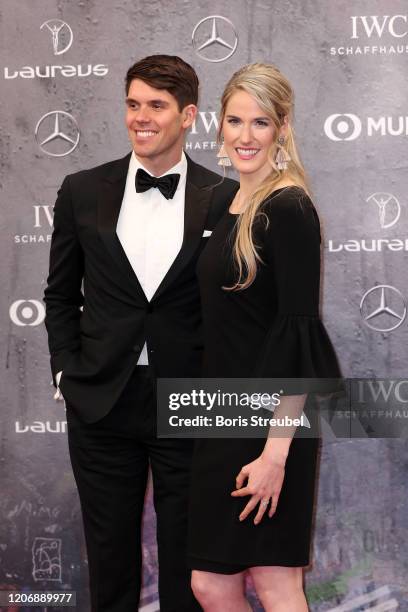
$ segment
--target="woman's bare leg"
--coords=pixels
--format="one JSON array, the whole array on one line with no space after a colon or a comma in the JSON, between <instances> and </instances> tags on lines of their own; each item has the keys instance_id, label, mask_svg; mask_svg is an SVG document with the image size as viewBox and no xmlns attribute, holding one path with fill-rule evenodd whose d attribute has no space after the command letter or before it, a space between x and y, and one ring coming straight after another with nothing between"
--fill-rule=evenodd
<instances>
[{"instance_id":1,"label":"woman's bare leg","mask_svg":"<svg viewBox=\"0 0 408 612\"><path fill-rule=\"evenodd\" d=\"M303 567L266 566L264 567L253 567L249 569L257 595L266 612L308 612L308 607L303 588Z\"/></svg>"},{"instance_id":2,"label":"woman's bare leg","mask_svg":"<svg viewBox=\"0 0 408 612\"><path fill-rule=\"evenodd\" d=\"M192 573L192 589L196 598L205 612L253 612L245 596L245 572L229 575L193 570Z\"/></svg>"}]
</instances>

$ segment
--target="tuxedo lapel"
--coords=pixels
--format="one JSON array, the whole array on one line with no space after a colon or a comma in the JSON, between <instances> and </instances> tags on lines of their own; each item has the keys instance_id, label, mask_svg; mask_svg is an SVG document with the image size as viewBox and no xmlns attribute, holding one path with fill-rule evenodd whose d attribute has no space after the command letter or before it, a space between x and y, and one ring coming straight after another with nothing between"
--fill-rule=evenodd
<instances>
[{"instance_id":1,"label":"tuxedo lapel","mask_svg":"<svg viewBox=\"0 0 408 612\"><path fill-rule=\"evenodd\" d=\"M98 216L97 221L99 234L105 246L111 255L125 283L142 297L147 300L139 281L124 251L116 232L116 228L123 198L130 158L130 154L118 161L107 176L100 183L97 203L98 209Z\"/></svg>"},{"instance_id":2,"label":"tuxedo lapel","mask_svg":"<svg viewBox=\"0 0 408 612\"><path fill-rule=\"evenodd\" d=\"M182 246L176 258L153 296L152 301L158 297L174 282L196 251L202 237L213 192L213 185L206 184L200 172L200 167L196 164L187 156L188 167L187 171L185 197L184 220L184 230Z\"/></svg>"}]
</instances>

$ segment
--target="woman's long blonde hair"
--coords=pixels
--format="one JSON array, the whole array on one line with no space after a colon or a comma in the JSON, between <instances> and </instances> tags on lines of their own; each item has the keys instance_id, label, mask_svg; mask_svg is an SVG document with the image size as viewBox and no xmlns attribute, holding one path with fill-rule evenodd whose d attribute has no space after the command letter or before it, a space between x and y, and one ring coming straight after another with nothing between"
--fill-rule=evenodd
<instances>
[{"instance_id":1,"label":"woman's long blonde hair","mask_svg":"<svg viewBox=\"0 0 408 612\"><path fill-rule=\"evenodd\" d=\"M275 139L268 153L268 159L271 166L271 172L252 194L244 210L238 217L236 238L233 251L239 274L238 279L233 286L225 289L232 290L242 290L251 285L255 278L257 270L257 263L262 261L253 240L253 225L256 218L261 214L260 207L265 200L275 189L277 184L285 180L303 188L309 194L306 175L297 151L291 122L293 111L293 90L288 81L276 67L270 64L254 63L245 66L235 72L226 86L221 99L221 111L219 125L218 140L222 142L222 128L227 106L230 99L237 91L244 91L253 97L261 108L272 121L275 129ZM275 162L275 158L280 146L278 142L279 131L286 122L287 128L285 141L283 148L290 158L287 170L279 170Z\"/></svg>"}]
</instances>

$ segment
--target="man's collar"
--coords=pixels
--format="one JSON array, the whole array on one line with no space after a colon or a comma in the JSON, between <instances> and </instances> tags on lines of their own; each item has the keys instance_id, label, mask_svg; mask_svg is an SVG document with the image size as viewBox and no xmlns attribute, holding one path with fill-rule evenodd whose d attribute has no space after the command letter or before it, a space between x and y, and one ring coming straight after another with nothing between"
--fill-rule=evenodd
<instances>
[{"instance_id":1,"label":"man's collar","mask_svg":"<svg viewBox=\"0 0 408 612\"><path fill-rule=\"evenodd\" d=\"M180 175L180 183L186 177L187 173L187 159L183 150L182 152L180 161L167 171L158 177L168 175L168 174L179 173ZM153 176L151 172L149 172L137 158L133 150L130 157L129 168L129 173L135 176L138 169L140 168L149 174Z\"/></svg>"}]
</instances>

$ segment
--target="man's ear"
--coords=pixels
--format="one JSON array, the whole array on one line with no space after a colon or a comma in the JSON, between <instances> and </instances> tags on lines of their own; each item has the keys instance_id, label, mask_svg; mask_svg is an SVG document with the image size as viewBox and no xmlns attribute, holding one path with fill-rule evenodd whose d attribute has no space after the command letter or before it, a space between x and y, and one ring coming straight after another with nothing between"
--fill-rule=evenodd
<instances>
[{"instance_id":1,"label":"man's ear","mask_svg":"<svg viewBox=\"0 0 408 612\"><path fill-rule=\"evenodd\" d=\"M185 106L182 111L183 119L183 128L187 128L191 126L193 123L197 115L198 109L196 105L192 104Z\"/></svg>"}]
</instances>

